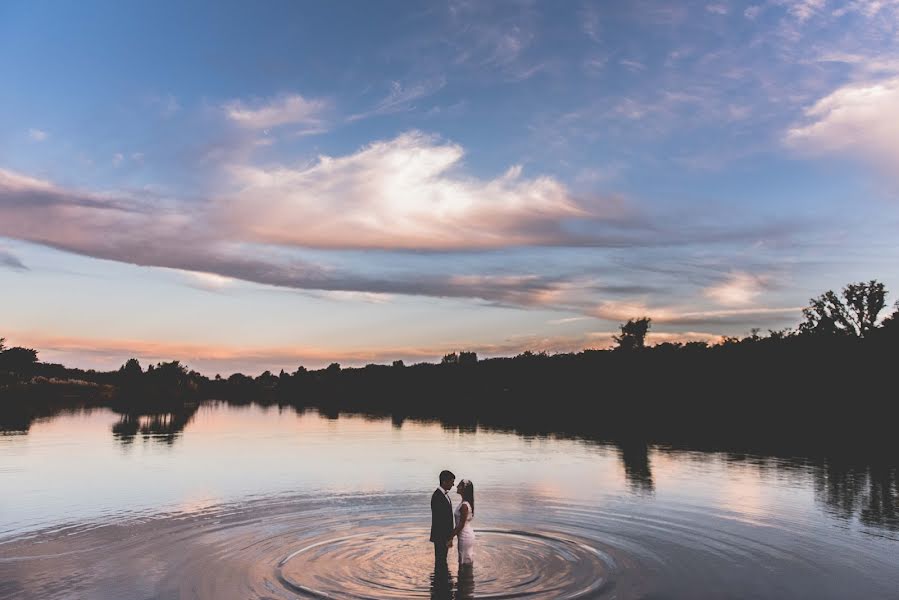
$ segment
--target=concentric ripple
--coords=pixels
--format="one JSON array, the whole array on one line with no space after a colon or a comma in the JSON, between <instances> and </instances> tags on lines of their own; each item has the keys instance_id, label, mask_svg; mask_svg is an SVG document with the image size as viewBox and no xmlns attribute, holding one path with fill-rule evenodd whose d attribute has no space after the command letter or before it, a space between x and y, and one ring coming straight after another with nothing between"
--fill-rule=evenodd
<instances>
[{"instance_id":1,"label":"concentric ripple","mask_svg":"<svg viewBox=\"0 0 899 600\"><path fill-rule=\"evenodd\" d=\"M431 597L436 583L423 576L429 573L434 560L425 541L427 533L421 529L392 532L367 532L323 540L296 550L278 564L278 578L291 591L319 598L373 599ZM546 534L511 530L487 529L478 531L476 567L470 572L457 573L459 597L504 598L552 597L563 600L594 597L607 583L615 562L611 556L582 542Z\"/></svg>"},{"instance_id":2,"label":"concentric ripple","mask_svg":"<svg viewBox=\"0 0 899 600\"><path fill-rule=\"evenodd\" d=\"M894 598L899 587L895 540L867 537L789 512L762 521L723 511L698 510L689 504L637 504L627 497L601 504L546 497L535 503L523 502L518 490L482 488L476 529L477 543L474 568L457 571L454 552L449 553L450 576L435 577L433 549L428 540L428 494L402 493L288 496L213 506L176 513L56 528L13 539L0 539L0 599L89 598L99 600L145 600L149 598L190 598L198 600L295 600L312 597L339 600L386 600L422 598L464 600L473 598L550 600L667 598L671 599L805 597L836 600L849 597Z\"/></svg>"}]
</instances>

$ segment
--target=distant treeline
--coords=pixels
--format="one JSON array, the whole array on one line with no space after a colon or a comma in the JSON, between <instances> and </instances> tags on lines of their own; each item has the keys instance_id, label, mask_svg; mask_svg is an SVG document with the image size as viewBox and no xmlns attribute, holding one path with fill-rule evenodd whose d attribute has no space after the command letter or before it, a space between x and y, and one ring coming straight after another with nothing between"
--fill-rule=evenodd
<instances>
[{"instance_id":1,"label":"distant treeline","mask_svg":"<svg viewBox=\"0 0 899 600\"><path fill-rule=\"evenodd\" d=\"M211 379L175 361L142 367L136 359L129 359L117 372L88 371L39 362L33 349L0 347L0 429L15 428L61 405L103 405L125 414L180 414L184 406L211 399L237 403L259 403L318 408L322 413L361 412L390 416L395 420L430 417L460 427L486 426L537 434L554 433L660 442L757 447L762 441L789 453L790 448L897 446L899 388L895 379L899 346L899 306L885 318L886 290L882 283L872 281L847 285L840 293L828 292L812 299L798 328L726 339L715 345L698 342L644 345L652 320L642 317L623 323L614 348L563 354L525 352L514 357L479 360L475 352L448 353L440 363L376 365L346 369L335 363L324 369L262 374L256 377L239 374Z\"/></svg>"}]
</instances>

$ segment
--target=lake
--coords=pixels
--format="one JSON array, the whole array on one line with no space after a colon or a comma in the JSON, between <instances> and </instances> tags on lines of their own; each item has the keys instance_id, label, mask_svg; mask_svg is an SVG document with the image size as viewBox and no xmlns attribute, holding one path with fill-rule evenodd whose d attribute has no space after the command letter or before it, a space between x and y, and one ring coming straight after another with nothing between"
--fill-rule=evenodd
<instances>
[{"instance_id":1,"label":"lake","mask_svg":"<svg viewBox=\"0 0 899 600\"><path fill-rule=\"evenodd\" d=\"M899 598L899 516L896 463L867 464L856 459L780 457L680 449L635 442L609 442L445 426L437 423L351 415L324 416L312 411L209 403L176 414L122 416L107 409L71 410L35 421L27 431L0 434L0 598L176 599L283 598L799 598ZM449 588L433 579L433 551L428 541L429 503L440 470L447 468L475 483L478 544L474 571L460 578L451 556Z\"/></svg>"}]
</instances>

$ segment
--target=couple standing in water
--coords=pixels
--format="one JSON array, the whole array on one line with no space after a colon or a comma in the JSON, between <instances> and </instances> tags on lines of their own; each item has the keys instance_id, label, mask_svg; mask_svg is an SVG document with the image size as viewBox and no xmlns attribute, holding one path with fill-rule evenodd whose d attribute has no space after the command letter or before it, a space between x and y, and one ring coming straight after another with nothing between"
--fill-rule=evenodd
<instances>
[{"instance_id":1,"label":"couple standing in water","mask_svg":"<svg viewBox=\"0 0 899 600\"><path fill-rule=\"evenodd\" d=\"M435 557L435 571L445 571L447 567L447 555L456 537L459 567L460 571L473 565L475 545L475 534L471 524L474 514L474 488L471 481L462 478L455 491L461 496L461 502L455 507L449 493L455 483L455 474L445 469L439 475L439 486L434 492L431 499L431 510L432 520L430 540L434 545Z\"/></svg>"}]
</instances>

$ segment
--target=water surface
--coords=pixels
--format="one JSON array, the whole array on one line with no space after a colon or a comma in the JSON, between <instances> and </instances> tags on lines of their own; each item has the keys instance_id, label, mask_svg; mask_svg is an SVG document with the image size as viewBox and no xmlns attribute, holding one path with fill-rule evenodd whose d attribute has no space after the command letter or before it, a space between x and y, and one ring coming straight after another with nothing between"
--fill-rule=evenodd
<instances>
[{"instance_id":1,"label":"water surface","mask_svg":"<svg viewBox=\"0 0 899 600\"><path fill-rule=\"evenodd\" d=\"M72 411L32 423L28 432L0 435L0 598L431 598L646 598L899 597L899 526L896 465L849 461L686 451L644 444L526 436L472 428L460 430L438 424L343 415L333 418L285 409L214 404L162 416L122 416L108 410ZM432 580L433 554L427 539L429 496L443 467L475 482L478 549L475 570L461 576L452 568L449 590Z\"/></svg>"}]
</instances>

